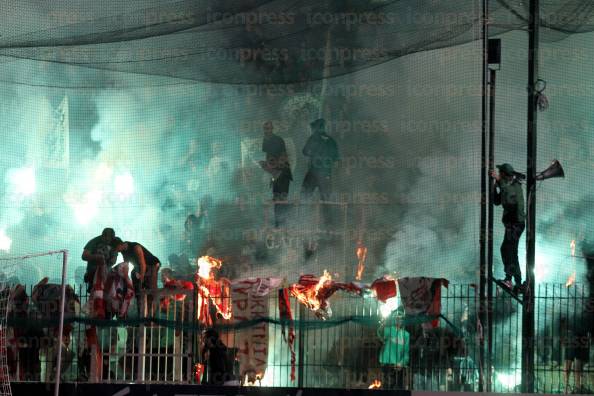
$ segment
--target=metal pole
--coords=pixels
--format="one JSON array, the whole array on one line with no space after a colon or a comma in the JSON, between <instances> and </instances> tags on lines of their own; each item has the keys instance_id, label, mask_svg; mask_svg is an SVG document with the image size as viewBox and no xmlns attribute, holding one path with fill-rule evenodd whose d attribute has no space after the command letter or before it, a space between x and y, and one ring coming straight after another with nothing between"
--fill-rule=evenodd
<instances>
[{"instance_id":1,"label":"metal pole","mask_svg":"<svg viewBox=\"0 0 594 396\"><path fill-rule=\"evenodd\" d=\"M61 285L60 315L59 321L58 336L58 341L57 362L55 372L55 379L54 396L59 396L59 392L61 371L62 343L64 325L64 321L66 280L67 264L68 250L63 250L62 276Z\"/></svg>"},{"instance_id":2,"label":"metal pole","mask_svg":"<svg viewBox=\"0 0 594 396\"><path fill-rule=\"evenodd\" d=\"M304 307L301 303L297 303L299 304L299 337L298 360L298 387L301 389L304 385L305 347L305 334L304 336L305 328L304 323L306 312Z\"/></svg>"},{"instance_id":3,"label":"metal pole","mask_svg":"<svg viewBox=\"0 0 594 396\"><path fill-rule=\"evenodd\" d=\"M488 28L487 24L488 12L488 0L482 0L482 29L481 31L483 59L482 66L482 90L481 123L481 191L480 214L480 264L479 311L479 321L483 327L486 320L486 262L485 258L487 234L486 222L487 202L487 159L486 155L487 121L488 87L487 81L488 77ZM484 337L480 337L479 360L479 392L484 392L484 378L485 360Z\"/></svg>"},{"instance_id":4,"label":"metal pole","mask_svg":"<svg viewBox=\"0 0 594 396\"><path fill-rule=\"evenodd\" d=\"M488 280L487 287L487 354L486 359L487 373L487 392L491 392L492 380L491 376L493 345L493 329L492 325L493 321L493 281L493 235L494 209L493 200L490 198L494 196L495 183L490 183L490 192L488 206L488 220L487 243L487 276ZM495 105L496 83L496 70L491 69L489 82L490 90L489 113L489 135L488 152L489 170L493 170L495 166L494 161L495 131Z\"/></svg>"},{"instance_id":5,"label":"metal pole","mask_svg":"<svg viewBox=\"0 0 594 396\"><path fill-rule=\"evenodd\" d=\"M534 303L535 281L534 277L535 257L535 191L537 150L536 152L537 138L537 127L536 84L538 76L539 12L539 0L530 0L529 9L530 13L529 26L529 43L528 98L527 133L527 219L526 246L526 279L529 291L524 296L522 322L523 327L522 348L522 393L534 393Z\"/></svg>"},{"instance_id":6,"label":"metal pole","mask_svg":"<svg viewBox=\"0 0 594 396\"><path fill-rule=\"evenodd\" d=\"M331 55L331 29L332 25L329 25L326 34L326 38L324 60L322 80L322 84L320 96L320 106L318 112L318 117L323 119L324 113L324 109L326 93L329 75L330 75Z\"/></svg>"},{"instance_id":7,"label":"metal pole","mask_svg":"<svg viewBox=\"0 0 594 396\"><path fill-rule=\"evenodd\" d=\"M137 366L137 378L136 382L144 383L145 379L145 366L146 344L146 329L144 320L141 319L147 319L147 296L145 291L141 289L140 307L141 321L138 330L138 343L137 347L138 353L137 357L138 361Z\"/></svg>"}]
</instances>

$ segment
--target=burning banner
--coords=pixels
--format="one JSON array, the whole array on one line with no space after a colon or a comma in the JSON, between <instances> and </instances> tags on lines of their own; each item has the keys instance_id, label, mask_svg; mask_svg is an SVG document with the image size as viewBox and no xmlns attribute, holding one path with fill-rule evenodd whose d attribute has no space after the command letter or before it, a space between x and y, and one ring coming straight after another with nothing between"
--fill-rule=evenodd
<instances>
[{"instance_id":1,"label":"burning banner","mask_svg":"<svg viewBox=\"0 0 594 396\"><path fill-rule=\"evenodd\" d=\"M434 278L416 277L414 278L400 278L398 282L401 298L407 315L427 315L433 317L438 317L441 313L441 286L448 287L449 283L446 279L440 278ZM432 327L437 327L439 319L435 318L430 322Z\"/></svg>"},{"instance_id":2,"label":"burning banner","mask_svg":"<svg viewBox=\"0 0 594 396\"><path fill-rule=\"evenodd\" d=\"M195 277L198 288L198 309L197 316L199 321L207 326L212 326L214 323L213 317L219 317L225 320L231 319L232 313L231 309L230 282L224 278L218 280L214 278L213 270L220 269L222 265L222 261L209 256L202 256L197 260L198 272Z\"/></svg>"},{"instance_id":3,"label":"burning banner","mask_svg":"<svg viewBox=\"0 0 594 396\"><path fill-rule=\"evenodd\" d=\"M281 278L251 278L243 280L233 281L231 285L232 312L233 324L236 325L269 317L269 301L268 296L270 292L279 288L282 282ZM268 323L260 322L235 333L233 343L238 349L238 355L240 370L240 378L247 378L247 382L252 383L262 379L267 368L268 352Z\"/></svg>"},{"instance_id":4,"label":"burning banner","mask_svg":"<svg viewBox=\"0 0 594 396\"><path fill-rule=\"evenodd\" d=\"M293 284L289 289L291 295L313 312L323 320L328 319L332 314L328 300L337 290L343 290L349 293L361 296L372 296L384 303L397 295L397 281L389 276L385 276L376 280L370 285L365 285L358 283L346 283L334 282L330 274L324 270L324 275L318 279L312 275L302 275L297 284Z\"/></svg>"},{"instance_id":5,"label":"burning banner","mask_svg":"<svg viewBox=\"0 0 594 396\"><path fill-rule=\"evenodd\" d=\"M328 319L332 314L328 300L336 291L343 290L351 293L360 294L363 288L353 283L344 283L334 282L330 274L324 270L324 275L318 279L312 275L302 275L297 284L293 284L290 288L290 293L309 309L313 311L317 316L323 320Z\"/></svg>"}]
</instances>

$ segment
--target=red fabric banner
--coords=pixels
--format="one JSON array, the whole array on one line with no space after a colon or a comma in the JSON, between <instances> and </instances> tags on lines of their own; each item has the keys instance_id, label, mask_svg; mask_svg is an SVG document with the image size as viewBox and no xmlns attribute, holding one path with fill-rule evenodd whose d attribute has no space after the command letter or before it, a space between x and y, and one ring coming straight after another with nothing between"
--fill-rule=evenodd
<instances>
[{"instance_id":1,"label":"red fabric banner","mask_svg":"<svg viewBox=\"0 0 594 396\"><path fill-rule=\"evenodd\" d=\"M282 322L282 335L284 340L288 343L291 357L290 361L291 363L291 371L290 375L291 381L295 382L296 355L294 350L295 332L294 323L290 305L289 294L289 289L284 288L278 290L279 298L279 315ZM286 323L288 321L288 337L287 334Z\"/></svg>"},{"instance_id":2,"label":"red fabric banner","mask_svg":"<svg viewBox=\"0 0 594 396\"><path fill-rule=\"evenodd\" d=\"M384 303L389 299L397 295L397 289L396 280L384 277L374 281L371 285L370 288L375 291L376 296L378 300Z\"/></svg>"}]
</instances>

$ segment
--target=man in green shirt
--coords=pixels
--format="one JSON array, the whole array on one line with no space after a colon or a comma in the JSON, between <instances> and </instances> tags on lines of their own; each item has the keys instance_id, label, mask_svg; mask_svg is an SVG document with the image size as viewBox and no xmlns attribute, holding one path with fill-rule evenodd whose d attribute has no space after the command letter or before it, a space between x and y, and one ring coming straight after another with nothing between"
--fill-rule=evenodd
<instances>
[{"instance_id":1,"label":"man in green shirt","mask_svg":"<svg viewBox=\"0 0 594 396\"><path fill-rule=\"evenodd\" d=\"M405 384L405 369L409 363L409 351L410 335L402 326L402 322L404 318L404 312L400 307L377 330L378 337L383 340L383 345L380 352L379 358L379 362L382 367L385 389L403 389Z\"/></svg>"},{"instance_id":2,"label":"man in green shirt","mask_svg":"<svg viewBox=\"0 0 594 396\"><path fill-rule=\"evenodd\" d=\"M513 288L515 292L523 292L526 286L522 284L522 276L519 264L518 255L518 249L519 241L525 227L524 199L522 187L517 177L517 173L510 164L506 163L497 166L499 173L492 171L491 174L495 181L495 193L493 197L493 201L495 205L501 205L503 209L502 221L505 227L505 235L500 250L505 273L505 278L503 282L508 289L512 289L512 277L515 283Z\"/></svg>"}]
</instances>

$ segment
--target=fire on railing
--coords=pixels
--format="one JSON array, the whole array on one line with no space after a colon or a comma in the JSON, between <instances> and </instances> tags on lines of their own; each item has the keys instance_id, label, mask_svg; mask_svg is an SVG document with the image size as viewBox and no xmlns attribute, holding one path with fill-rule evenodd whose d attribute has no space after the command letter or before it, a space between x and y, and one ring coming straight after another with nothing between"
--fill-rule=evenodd
<instances>
[{"instance_id":1,"label":"fire on railing","mask_svg":"<svg viewBox=\"0 0 594 396\"><path fill-rule=\"evenodd\" d=\"M570 243L571 255L573 259L573 264L574 270L573 272L568 278L565 285L566 287L567 288L571 287L575 282L576 278L575 261L575 252L576 244L574 239Z\"/></svg>"},{"instance_id":2,"label":"fire on railing","mask_svg":"<svg viewBox=\"0 0 594 396\"><path fill-rule=\"evenodd\" d=\"M323 308L323 301L319 297L319 292L327 283L332 281L332 277L327 270L324 270L324 274L320 278L315 287L307 287L296 284L291 287L291 294L296 298L303 304L313 311L316 312Z\"/></svg>"},{"instance_id":3,"label":"fire on railing","mask_svg":"<svg viewBox=\"0 0 594 396\"><path fill-rule=\"evenodd\" d=\"M357 246L356 253L358 260L358 265L356 279L358 281L362 280L363 273L365 269L365 263L368 249L367 248L360 239L357 243Z\"/></svg>"},{"instance_id":4,"label":"fire on railing","mask_svg":"<svg viewBox=\"0 0 594 396\"><path fill-rule=\"evenodd\" d=\"M376 378L368 388L369 389L380 389L382 385L382 382L379 380L377 379Z\"/></svg>"},{"instance_id":5,"label":"fire on railing","mask_svg":"<svg viewBox=\"0 0 594 396\"><path fill-rule=\"evenodd\" d=\"M572 286L575 282L576 278L576 271L574 271L568 278L565 285L568 288Z\"/></svg>"},{"instance_id":6,"label":"fire on railing","mask_svg":"<svg viewBox=\"0 0 594 396\"><path fill-rule=\"evenodd\" d=\"M195 277L196 284L198 285L199 294L198 299L198 317L201 322L211 325L212 321L209 315L208 305L212 304L218 314L225 320L231 320L232 314L230 299L230 282L224 278L217 280L214 275L213 270L222 268L222 261L218 259L208 256L203 256L197 259L198 272Z\"/></svg>"}]
</instances>

